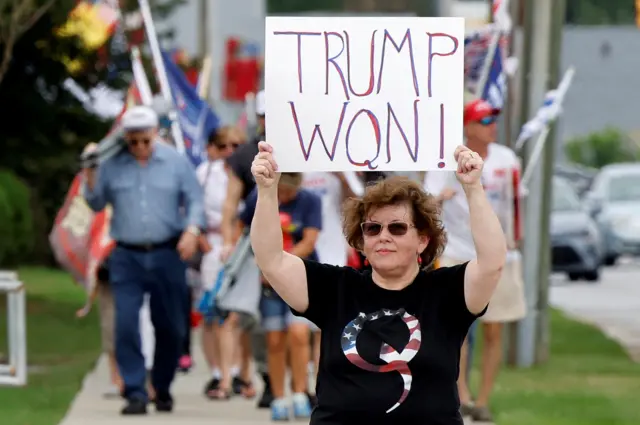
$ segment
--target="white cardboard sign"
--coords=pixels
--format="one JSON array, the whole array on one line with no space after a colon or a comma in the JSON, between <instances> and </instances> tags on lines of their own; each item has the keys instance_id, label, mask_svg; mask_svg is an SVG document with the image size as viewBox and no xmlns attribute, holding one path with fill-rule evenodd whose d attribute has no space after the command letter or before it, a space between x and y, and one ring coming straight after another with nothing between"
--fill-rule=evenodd
<instances>
[{"instance_id":1,"label":"white cardboard sign","mask_svg":"<svg viewBox=\"0 0 640 425\"><path fill-rule=\"evenodd\" d=\"M452 170L456 168L453 155L456 146L462 144L463 100L464 18L314 17L267 17L266 21L265 84L267 141L274 147L274 156L282 172L319 171L401 171Z\"/></svg>"}]
</instances>

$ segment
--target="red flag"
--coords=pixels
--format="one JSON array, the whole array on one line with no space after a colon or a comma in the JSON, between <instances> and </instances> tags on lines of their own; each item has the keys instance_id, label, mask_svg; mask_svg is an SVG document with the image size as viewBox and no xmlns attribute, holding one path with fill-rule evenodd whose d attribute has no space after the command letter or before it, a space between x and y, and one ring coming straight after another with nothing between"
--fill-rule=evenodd
<instances>
[{"instance_id":1,"label":"red flag","mask_svg":"<svg viewBox=\"0 0 640 425\"><path fill-rule=\"evenodd\" d=\"M77 282L83 284L89 292L95 284L96 271L98 267L107 257L114 245L109 236L109 226L110 210L106 209L99 213L94 213L87 204L80 191L82 184L82 174L78 173L74 179L62 207L57 214L49 239L52 249L57 260L73 277Z\"/></svg>"}]
</instances>

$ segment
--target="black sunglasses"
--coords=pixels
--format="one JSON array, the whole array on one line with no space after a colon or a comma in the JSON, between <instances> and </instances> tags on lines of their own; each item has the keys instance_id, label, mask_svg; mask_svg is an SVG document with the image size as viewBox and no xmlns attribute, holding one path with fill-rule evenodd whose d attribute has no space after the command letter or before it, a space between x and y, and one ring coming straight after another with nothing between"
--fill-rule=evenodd
<instances>
[{"instance_id":1,"label":"black sunglasses","mask_svg":"<svg viewBox=\"0 0 640 425\"><path fill-rule=\"evenodd\" d=\"M127 144L130 146L135 147L139 144L144 145L142 146L147 146L151 143L151 139L147 138L143 138L139 139L135 138L131 138L127 140Z\"/></svg>"},{"instance_id":2,"label":"black sunglasses","mask_svg":"<svg viewBox=\"0 0 640 425\"><path fill-rule=\"evenodd\" d=\"M222 150L223 150L229 147L233 149L233 150L237 149L240 145L239 143L230 143L226 144L217 144L215 145L217 149Z\"/></svg>"},{"instance_id":3,"label":"black sunglasses","mask_svg":"<svg viewBox=\"0 0 640 425\"><path fill-rule=\"evenodd\" d=\"M399 221L391 222L385 225L384 224L370 221L361 223L361 229L364 236L370 237L374 237L379 235L385 227L386 227L390 234L394 236L404 236L408 232L409 228L416 227L407 223Z\"/></svg>"}]
</instances>

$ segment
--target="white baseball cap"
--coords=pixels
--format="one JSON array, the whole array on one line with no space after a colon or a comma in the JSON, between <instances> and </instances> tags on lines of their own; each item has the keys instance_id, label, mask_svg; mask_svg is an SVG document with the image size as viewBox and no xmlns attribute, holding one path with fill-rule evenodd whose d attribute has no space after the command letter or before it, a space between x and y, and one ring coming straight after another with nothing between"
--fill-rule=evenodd
<instances>
[{"instance_id":1,"label":"white baseball cap","mask_svg":"<svg viewBox=\"0 0 640 425\"><path fill-rule=\"evenodd\" d=\"M134 106L126 111L123 115L121 121L122 128L126 131L145 130L158 127L159 123L158 115L156 113L153 109L147 106Z\"/></svg>"},{"instance_id":2,"label":"white baseball cap","mask_svg":"<svg viewBox=\"0 0 640 425\"><path fill-rule=\"evenodd\" d=\"M262 90L257 93L256 98L256 115L263 116L265 115L266 106L265 103L265 95L264 90Z\"/></svg>"}]
</instances>

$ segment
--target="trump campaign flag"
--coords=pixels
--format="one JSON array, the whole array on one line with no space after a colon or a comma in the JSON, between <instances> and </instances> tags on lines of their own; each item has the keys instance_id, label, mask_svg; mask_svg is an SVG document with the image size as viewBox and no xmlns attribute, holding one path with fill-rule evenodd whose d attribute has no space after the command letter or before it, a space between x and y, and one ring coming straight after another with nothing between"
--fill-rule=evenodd
<instances>
[{"instance_id":1,"label":"trump campaign flag","mask_svg":"<svg viewBox=\"0 0 640 425\"><path fill-rule=\"evenodd\" d=\"M206 159L206 146L208 135L219 127L219 119L213 112L207 103L199 97L194 86L189 81L179 67L174 63L169 54L163 51L162 56L173 100L178 116L178 121L183 135L186 154L195 167Z\"/></svg>"}]
</instances>

